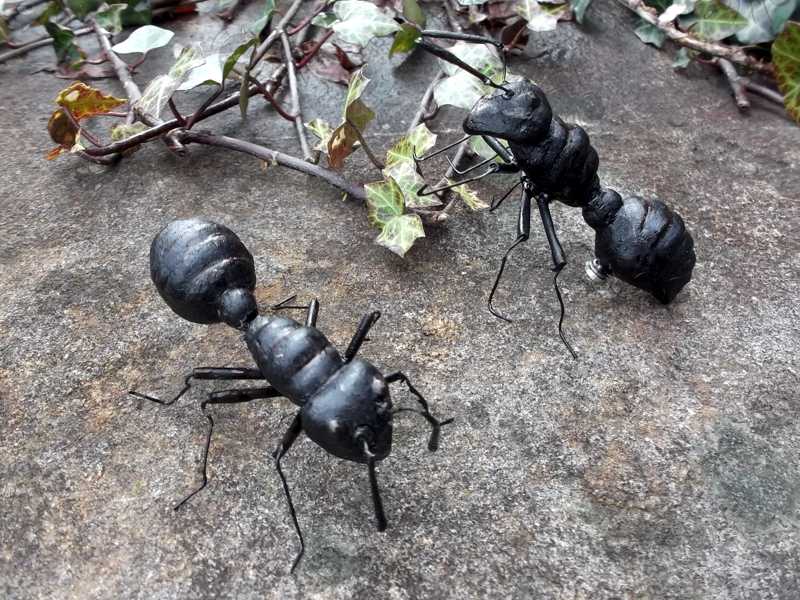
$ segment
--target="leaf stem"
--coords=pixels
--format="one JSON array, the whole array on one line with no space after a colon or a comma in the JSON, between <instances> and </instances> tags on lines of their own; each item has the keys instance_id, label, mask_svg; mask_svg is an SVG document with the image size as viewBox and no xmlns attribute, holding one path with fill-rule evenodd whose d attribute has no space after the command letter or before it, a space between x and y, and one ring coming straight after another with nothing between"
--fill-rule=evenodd
<instances>
[{"instance_id":1,"label":"leaf stem","mask_svg":"<svg viewBox=\"0 0 800 600\"><path fill-rule=\"evenodd\" d=\"M359 129L349 120L345 120L355 134L368 157L375 167L381 172L385 166L374 154Z\"/></svg>"}]
</instances>

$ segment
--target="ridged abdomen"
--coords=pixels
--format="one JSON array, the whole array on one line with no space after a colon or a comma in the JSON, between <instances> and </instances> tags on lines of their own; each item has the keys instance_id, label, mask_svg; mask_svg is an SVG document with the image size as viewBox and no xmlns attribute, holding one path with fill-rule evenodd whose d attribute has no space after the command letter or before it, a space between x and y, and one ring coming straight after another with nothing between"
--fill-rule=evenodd
<instances>
[{"instance_id":1,"label":"ridged abdomen","mask_svg":"<svg viewBox=\"0 0 800 600\"><path fill-rule=\"evenodd\" d=\"M339 353L321 332L314 328L305 327L291 319L283 317L258 317L250 325L245 337L249 349L264 376L271 385L297 405L302 406L344 363Z\"/></svg>"}]
</instances>

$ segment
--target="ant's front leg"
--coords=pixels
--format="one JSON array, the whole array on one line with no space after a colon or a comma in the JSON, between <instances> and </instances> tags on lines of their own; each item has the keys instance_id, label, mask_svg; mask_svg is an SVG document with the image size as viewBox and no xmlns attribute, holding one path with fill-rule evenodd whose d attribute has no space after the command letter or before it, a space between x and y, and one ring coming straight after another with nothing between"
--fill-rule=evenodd
<instances>
[{"instance_id":1,"label":"ant's front leg","mask_svg":"<svg viewBox=\"0 0 800 600\"><path fill-rule=\"evenodd\" d=\"M264 376L258 368L236 367L202 367L193 369L191 373L186 376L184 380L184 386L174 397L169 400L165 400L130 390L129 395L167 406L172 405L186 393L191 387L192 380L263 380Z\"/></svg>"},{"instance_id":2,"label":"ant's front leg","mask_svg":"<svg viewBox=\"0 0 800 600\"><path fill-rule=\"evenodd\" d=\"M222 390L210 393L206 400L201 403L201 409L204 413L209 423L202 461L202 484L182 500L174 507L176 511L190 499L206 487L208 480L207 472L208 458L214 426L214 421L211 415L205 413L206 406L212 404L228 404L243 403L258 399L276 398L283 396L273 386L262 388L234 389Z\"/></svg>"}]
</instances>

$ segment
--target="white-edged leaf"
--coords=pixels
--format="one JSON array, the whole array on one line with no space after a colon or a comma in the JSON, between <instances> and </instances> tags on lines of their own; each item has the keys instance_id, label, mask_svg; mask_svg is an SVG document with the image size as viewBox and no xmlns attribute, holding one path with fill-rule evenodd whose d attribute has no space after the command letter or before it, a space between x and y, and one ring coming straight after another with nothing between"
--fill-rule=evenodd
<instances>
[{"instance_id":1,"label":"white-edged leaf","mask_svg":"<svg viewBox=\"0 0 800 600\"><path fill-rule=\"evenodd\" d=\"M747 20L748 24L736 33L736 39L742 44L754 44L772 41L784 28L786 23L798 6L798 0L722 0L723 4L735 10Z\"/></svg>"},{"instance_id":2,"label":"white-edged leaf","mask_svg":"<svg viewBox=\"0 0 800 600\"><path fill-rule=\"evenodd\" d=\"M202 63L192 68L185 80L177 89L180 91L187 91L206 83L217 84L221 84L223 80L223 73L222 56L219 54L212 54L204 59Z\"/></svg>"},{"instance_id":3,"label":"white-edged leaf","mask_svg":"<svg viewBox=\"0 0 800 600\"><path fill-rule=\"evenodd\" d=\"M366 47L374 37L380 37L390 35L400 29L400 25L394 21L393 17L390 13L379 8L374 3L362 0L339 0L334 6L333 11L338 20L331 25L336 34L336 39Z\"/></svg>"},{"instance_id":4,"label":"white-edged leaf","mask_svg":"<svg viewBox=\"0 0 800 600\"><path fill-rule=\"evenodd\" d=\"M135 104L136 110L152 117L157 118L172 96L188 77L191 70L200 65L203 60L198 50L194 48L183 48L180 54L168 73L160 76L151 81L145 89L141 97Z\"/></svg>"},{"instance_id":5,"label":"white-edged leaf","mask_svg":"<svg viewBox=\"0 0 800 600\"><path fill-rule=\"evenodd\" d=\"M376 239L376 243L385 247L399 256L403 257L411 247L417 239L425 237L423 225L419 216L415 214L407 214L394 217L384 225L380 234Z\"/></svg>"},{"instance_id":6,"label":"white-edged leaf","mask_svg":"<svg viewBox=\"0 0 800 600\"><path fill-rule=\"evenodd\" d=\"M663 24L670 23L675 20L679 16L693 12L695 6L696 0L676 0L659 15L658 19L659 23Z\"/></svg>"},{"instance_id":7,"label":"white-edged leaf","mask_svg":"<svg viewBox=\"0 0 800 600\"><path fill-rule=\"evenodd\" d=\"M413 161L414 155L421 156L436 144L437 136L430 131L424 123L421 123L407 135L398 140L387 153L386 158L386 165L388 166L398 162L408 160Z\"/></svg>"},{"instance_id":8,"label":"white-edged leaf","mask_svg":"<svg viewBox=\"0 0 800 600\"><path fill-rule=\"evenodd\" d=\"M536 0L518 0L516 7L516 11L522 18L526 20L528 29L537 32L542 32L555 30L559 19L559 15L544 9L540 3Z\"/></svg>"},{"instance_id":9,"label":"white-edged leaf","mask_svg":"<svg viewBox=\"0 0 800 600\"><path fill-rule=\"evenodd\" d=\"M113 46L112 49L116 54L127 54L138 53L145 54L154 49L165 46L174 36L174 32L151 25L145 25L133 31L129 37L124 41Z\"/></svg>"},{"instance_id":10,"label":"white-edged leaf","mask_svg":"<svg viewBox=\"0 0 800 600\"><path fill-rule=\"evenodd\" d=\"M405 205L409 208L420 208L440 205L442 203L435 194L431 194L423 196L416 194L424 185L425 181L417 171L416 164L412 159L403 159L401 160L396 160L385 167L382 171L387 180L391 178L396 182L404 197Z\"/></svg>"}]
</instances>

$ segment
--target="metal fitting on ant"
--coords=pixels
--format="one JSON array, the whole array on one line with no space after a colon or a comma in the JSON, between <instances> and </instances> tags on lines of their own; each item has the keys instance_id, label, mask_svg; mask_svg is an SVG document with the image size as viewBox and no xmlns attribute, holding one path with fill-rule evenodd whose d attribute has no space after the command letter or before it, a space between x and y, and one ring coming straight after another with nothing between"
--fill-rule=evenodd
<instances>
[{"instance_id":1,"label":"metal fitting on ant","mask_svg":"<svg viewBox=\"0 0 800 600\"><path fill-rule=\"evenodd\" d=\"M611 271L601 264L597 258L585 261L585 270L586 274L591 281L598 282L604 281L611 275Z\"/></svg>"}]
</instances>

